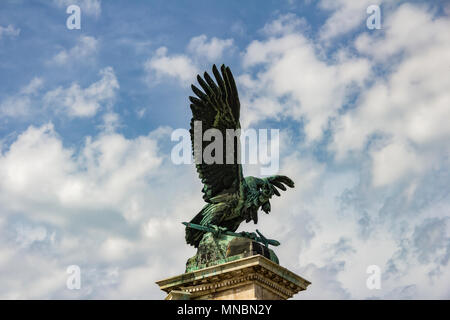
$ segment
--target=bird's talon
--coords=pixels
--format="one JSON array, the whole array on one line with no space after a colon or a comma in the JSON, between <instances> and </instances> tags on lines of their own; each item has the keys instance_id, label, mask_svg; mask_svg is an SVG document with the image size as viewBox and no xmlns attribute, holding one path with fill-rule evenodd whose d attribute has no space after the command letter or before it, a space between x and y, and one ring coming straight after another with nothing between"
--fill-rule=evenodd
<instances>
[{"instance_id":1,"label":"bird's talon","mask_svg":"<svg viewBox=\"0 0 450 320\"><path fill-rule=\"evenodd\" d=\"M213 224L209 225L209 227L213 229L212 233L214 237L218 237L224 232L228 229L227 228L218 226L216 225L211 225Z\"/></svg>"}]
</instances>

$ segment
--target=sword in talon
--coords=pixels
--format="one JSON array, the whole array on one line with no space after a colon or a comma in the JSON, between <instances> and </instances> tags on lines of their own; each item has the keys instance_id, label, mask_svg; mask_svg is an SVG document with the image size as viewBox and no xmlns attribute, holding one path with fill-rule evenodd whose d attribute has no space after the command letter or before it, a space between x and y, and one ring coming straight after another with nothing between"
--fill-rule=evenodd
<instances>
[{"instance_id":1,"label":"sword in talon","mask_svg":"<svg viewBox=\"0 0 450 320\"><path fill-rule=\"evenodd\" d=\"M276 246L280 246L280 242L276 240L272 239L268 239L262 235L262 233L257 230L256 231L260 237L255 237L255 241L262 243L264 246L268 247L268 245ZM192 223L184 222L181 223L186 226L188 228L190 228L206 232L210 232L214 233L218 231L213 228L208 226L204 226ZM238 237L243 237L245 238L242 234L229 231L222 231L221 233L226 235Z\"/></svg>"}]
</instances>

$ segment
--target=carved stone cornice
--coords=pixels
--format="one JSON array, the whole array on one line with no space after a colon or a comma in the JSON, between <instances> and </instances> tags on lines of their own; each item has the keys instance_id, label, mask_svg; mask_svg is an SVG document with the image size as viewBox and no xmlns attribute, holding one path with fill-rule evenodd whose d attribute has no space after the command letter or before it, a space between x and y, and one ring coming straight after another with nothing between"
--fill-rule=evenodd
<instances>
[{"instance_id":1,"label":"carved stone cornice","mask_svg":"<svg viewBox=\"0 0 450 320\"><path fill-rule=\"evenodd\" d=\"M183 274L163 280L157 282L161 289L168 293L174 290L188 293L191 299L209 299L221 292L234 289L251 286L262 288L280 299L286 299L290 298L295 294L306 289L310 282L281 266L260 255L256 255L245 258Z\"/></svg>"}]
</instances>

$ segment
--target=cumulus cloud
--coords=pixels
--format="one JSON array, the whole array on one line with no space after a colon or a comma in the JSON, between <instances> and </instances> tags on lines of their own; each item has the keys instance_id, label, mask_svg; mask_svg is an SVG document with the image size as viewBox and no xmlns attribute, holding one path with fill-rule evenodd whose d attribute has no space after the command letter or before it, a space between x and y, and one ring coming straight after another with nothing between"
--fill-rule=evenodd
<instances>
[{"instance_id":1,"label":"cumulus cloud","mask_svg":"<svg viewBox=\"0 0 450 320\"><path fill-rule=\"evenodd\" d=\"M8 202L12 209L27 205L25 198L32 202L40 203L53 202L57 205L89 206L90 202L110 206L112 199L119 200L130 182L136 183L136 188L140 181L137 177L145 180L146 174L156 168L161 160L155 154L156 143L150 139L142 138L135 141L128 141L121 136L113 133L105 134L94 140L88 137L79 157L74 160L74 150L64 148L52 124L48 124L39 128L31 127L20 135L1 158L4 196L8 193L12 198ZM12 199L16 199L18 203L14 206ZM127 211L125 207L123 214L127 217ZM99 184L92 184L95 179ZM98 188L101 183L104 187Z\"/></svg>"},{"instance_id":2,"label":"cumulus cloud","mask_svg":"<svg viewBox=\"0 0 450 320\"><path fill-rule=\"evenodd\" d=\"M357 28L360 30L366 29L366 24L365 20L370 16L366 13L366 9L371 5L379 5L383 2L381 0L364 0L360 1L342 0L321 0L319 3L319 7L326 11L330 11L331 15L327 19L325 23L321 26L320 33L320 39L323 41L329 41L335 38L343 35ZM388 2L390 1L383 1Z\"/></svg>"},{"instance_id":3,"label":"cumulus cloud","mask_svg":"<svg viewBox=\"0 0 450 320\"><path fill-rule=\"evenodd\" d=\"M406 4L383 13L383 30L378 33L365 31L365 8L357 19L363 28L359 31L354 21L338 32L330 29L331 22L347 19L359 4L336 5L329 1L321 2L331 15L315 39L309 32L305 20L292 14L279 16L262 27L259 40L251 41L242 51L242 73L235 72L241 97L243 125L280 126L280 173L290 176L297 185L279 199L273 199L271 215L261 215L257 227L268 237L278 239L283 244L275 250L282 265L311 281L312 285L294 298L307 299L448 298L450 235L448 219L449 210L448 127L445 122L448 117L448 80L440 74L448 67L448 19L423 6ZM52 123L29 126L0 151L0 298L163 298L164 294L153 284L156 280L183 273L185 260L196 251L184 244L183 226L179 222L189 220L204 205L200 191L202 187L193 166L175 166L170 161L170 127L160 127L147 134L130 138L116 132L126 123L109 106L113 103L119 86L112 68L102 70L101 79L84 88L77 84L52 90L45 97L46 104L73 116L92 116L102 110L98 134L86 137L77 145L69 144ZM187 48L188 53L172 54L162 46L145 64L150 83L172 77L184 85L192 81L203 57ZM70 291L66 288L67 266L76 264L81 267L82 289ZM378 265L382 274L381 290L370 290L366 285L368 265ZM16 96L33 96L41 92L42 80L36 79L17 91ZM356 31L351 41L329 53L329 41ZM204 53L212 57L220 52L211 38L198 37L197 42L209 48ZM259 174L259 167L244 167L244 175ZM239 230L252 231L256 226L244 223ZM230 45L221 54L229 53Z\"/></svg>"},{"instance_id":4,"label":"cumulus cloud","mask_svg":"<svg viewBox=\"0 0 450 320\"><path fill-rule=\"evenodd\" d=\"M388 185L409 174L413 174L417 172L421 172L426 166L426 162L409 147L398 143L392 143L379 150L372 152L373 166L372 170L373 176L373 185L376 186Z\"/></svg>"},{"instance_id":5,"label":"cumulus cloud","mask_svg":"<svg viewBox=\"0 0 450 320\"><path fill-rule=\"evenodd\" d=\"M344 270L345 266L345 262L341 261L336 263L328 263L321 267L319 267L311 263L301 270L303 274L308 274L310 278L316 280L313 287L312 285L305 294L303 298L308 299L308 298L317 299L348 299L351 297L349 292L337 278L340 272Z\"/></svg>"},{"instance_id":6,"label":"cumulus cloud","mask_svg":"<svg viewBox=\"0 0 450 320\"><path fill-rule=\"evenodd\" d=\"M168 49L165 47L158 48L152 56L144 64L144 68L147 73L146 79L148 84L153 84L159 82L164 79L176 79L181 85L186 86L193 81L195 77L200 71L200 66L205 60L215 63L227 52L231 52L233 48L233 39L221 39L213 36L209 41L207 36L203 34L190 39L186 49L187 54L168 54Z\"/></svg>"},{"instance_id":7,"label":"cumulus cloud","mask_svg":"<svg viewBox=\"0 0 450 320\"><path fill-rule=\"evenodd\" d=\"M268 23L262 28L262 32L267 35L272 36L282 35L285 34L294 33L300 30L305 31L310 29L305 19L297 17L295 14L288 14L282 15L276 19Z\"/></svg>"},{"instance_id":8,"label":"cumulus cloud","mask_svg":"<svg viewBox=\"0 0 450 320\"><path fill-rule=\"evenodd\" d=\"M7 117L18 117L27 118L35 112L32 107L33 104L32 101L37 95L42 87L44 82L43 78L35 77L26 85L19 90L16 94L8 96L0 102L0 114Z\"/></svg>"},{"instance_id":9,"label":"cumulus cloud","mask_svg":"<svg viewBox=\"0 0 450 320\"><path fill-rule=\"evenodd\" d=\"M63 49L52 58L49 62L51 64L60 65L69 64L81 61L86 61L96 53L98 49L98 41L95 37L87 36L81 36L77 39L77 43L72 49L68 50Z\"/></svg>"},{"instance_id":10,"label":"cumulus cloud","mask_svg":"<svg viewBox=\"0 0 450 320\"><path fill-rule=\"evenodd\" d=\"M433 258L437 259L438 263L447 266L450 255L450 238L448 234L449 227L448 224L449 216L444 218L431 218L427 219L420 225L415 228L413 236L414 245L420 262L427 263Z\"/></svg>"},{"instance_id":11,"label":"cumulus cloud","mask_svg":"<svg viewBox=\"0 0 450 320\"><path fill-rule=\"evenodd\" d=\"M410 173L423 173L425 168L430 168L448 156L448 149L439 147L442 142L449 139L450 132L445 119L450 118L450 95L447 89L450 85L448 77L436 78L442 69L450 64L450 58L444 53L450 47L450 37L443 31L450 27L449 19L442 18L434 18L431 12L405 3L386 19L386 35L368 41L368 34L363 34L355 41L357 49L375 59L374 67L390 60L392 72L374 80L374 84L362 93L358 102L358 107L344 114L335 124L335 134L330 148L336 151L336 155L341 158L355 151L360 152L377 136L385 139L385 147L373 149L373 174L374 184L391 183ZM381 54L376 51L370 48L380 48ZM402 58L390 58L400 54ZM428 48L423 50L418 48Z\"/></svg>"},{"instance_id":12,"label":"cumulus cloud","mask_svg":"<svg viewBox=\"0 0 450 320\"><path fill-rule=\"evenodd\" d=\"M358 168L338 175L328 168L318 176L319 187L329 189L323 195L320 191L308 200L308 212L314 212L314 224L302 233L309 235L307 245L298 244L299 265L293 266L308 278L317 279L316 288L304 293L302 297L369 298L446 296L445 286L434 281L435 291L430 290L430 278L448 279L449 273L443 271L441 263L447 259L448 231L444 226L439 229L422 227L430 216L439 221L449 208L448 200L441 194L448 194L448 187L442 185L440 175L444 181L449 150L444 145L447 137L448 100L447 79L438 82L436 74L449 64L447 57L448 37L444 30L448 28L448 18L436 16L428 7L404 4L383 15L383 32L368 34L364 25L354 43L354 47L342 47L330 56L326 50L331 39L355 30L355 25L350 25L336 33L326 26L342 14L342 18L356 8L337 6L315 42L305 34L304 21L291 15L281 16L264 27L263 32L268 38L251 42L243 57L244 73L238 77L242 103L248 110L242 114L244 125L263 123L267 120L283 121L289 119L301 124L305 133L305 142L315 146L328 133L331 138L326 147L338 164L349 164ZM380 292L374 293L365 286L366 269L369 264L377 264L389 280ZM430 251L430 256L422 266L420 260L425 261L420 252L408 238L425 236L423 246L429 244L438 249ZM301 143L295 147L305 151L309 148ZM351 204L338 209L340 203ZM418 274L424 274L419 280L414 277ZM352 247L347 246L346 241L351 241ZM297 216L292 224L301 220ZM342 200L330 201L332 197ZM382 74L374 71L383 70Z\"/></svg>"},{"instance_id":13,"label":"cumulus cloud","mask_svg":"<svg viewBox=\"0 0 450 320\"><path fill-rule=\"evenodd\" d=\"M177 79L183 83L187 83L193 79L198 72L197 68L191 59L185 55L168 55L168 49L165 47L161 47L156 50L155 55L153 56L145 62L144 67L148 74L147 79L150 84L156 81L160 81L164 77L169 77Z\"/></svg>"},{"instance_id":14,"label":"cumulus cloud","mask_svg":"<svg viewBox=\"0 0 450 320\"><path fill-rule=\"evenodd\" d=\"M69 88L58 87L46 93L43 99L46 106L55 110L64 112L71 117L89 117L93 116L103 107L110 105L115 99L117 90L119 89L119 84L112 67L103 68L98 74L102 77L99 81L92 83L88 88L81 88L79 84L73 83Z\"/></svg>"},{"instance_id":15,"label":"cumulus cloud","mask_svg":"<svg viewBox=\"0 0 450 320\"><path fill-rule=\"evenodd\" d=\"M189 43L187 48L189 52L198 56L199 57L204 57L210 61L215 62L221 58L225 50L230 49L233 45L233 39L221 39L213 37L208 41L207 37L205 34L192 38Z\"/></svg>"},{"instance_id":16,"label":"cumulus cloud","mask_svg":"<svg viewBox=\"0 0 450 320\"><path fill-rule=\"evenodd\" d=\"M17 37L20 33L20 29L15 27L12 25L5 26L7 27L0 26L0 38L1 40L4 36L9 37Z\"/></svg>"},{"instance_id":17,"label":"cumulus cloud","mask_svg":"<svg viewBox=\"0 0 450 320\"><path fill-rule=\"evenodd\" d=\"M128 139L114 132L103 131L97 137L87 137L82 147L78 150L63 146L62 139L51 123L40 127L31 126L19 136L0 157L0 172L1 182L0 210L2 214L0 256L0 277L3 284L0 295L5 298L58 297L62 298L93 297L117 297L126 295L137 298L147 298L150 291L154 297L161 295L154 283L155 279L165 277L165 272L181 272L186 257L186 248L179 247L183 254L176 250L167 255L166 249L161 251L158 239L164 236L167 244L175 245L183 242L182 225L176 222L187 220L189 215L201 207L201 198L192 196L193 191L186 191L179 182L175 187L172 181L195 180L194 170L172 170L168 156L160 153L158 145L161 141L170 140L170 130L161 127L145 136ZM73 264L81 266L82 290L76 292L68 290L65 285L67 278L66 268ZM136 277L136 270L146 270L147 288ZM5 279L19 259L21 267L14 270L15 279ZM165 262L174 259L173 267L167 269Z\"/></svg>"},{"instance_id":18,"label":"cumulus cloud","mask_svg":"<svg viewBox=\"0 0 450 320\"><path fill-rule=\"evenodd\" d=\"M277 21L270 23L277 26L277 32L280 36L270 37L264 41L255 40L248 46L243 59L244 66L248 68L259 65L263 66L262 71L256 74L254 78L247 74L241 76L238 80L245 90L243 99L249 110L243 115L246 126L269 118L279 119L280 114L304 121L306 137L311 141L319 139L327 128L330 119L336 116L339 109L344 105L352 91L361 86L369 74L370 66L366 59L343 55L338 59L338 63L326 61L319 56L314 42L309 39L299 32L292 32L303 22L292 17L281 16ZM280 26L284 26L285 32L280 32ZM266 26L269 30L275 28Z\"/></svg>"},{"instance_id":19,"label":"cumulus cloud","mask_svg":"<svg viewBox=\"0 0 450 320\"><path fill-rule=\"evenodd\" d=\"M53 243L55 234L53 233L49 235L46 228L42 226L35 226L37 227L26 225L21 224L16 227L16 236L17 234L16 240L21 247L28 247L34 243L38 242L42 242L47 239Z\"/></svg>"}]
</instances>

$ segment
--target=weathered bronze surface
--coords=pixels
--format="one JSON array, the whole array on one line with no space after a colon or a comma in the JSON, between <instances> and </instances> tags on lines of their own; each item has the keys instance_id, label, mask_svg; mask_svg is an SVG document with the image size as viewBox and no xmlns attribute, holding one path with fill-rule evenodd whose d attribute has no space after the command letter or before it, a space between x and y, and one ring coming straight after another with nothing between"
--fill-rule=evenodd
<instances>
[{"instance_id":1,"label":"weathered bronze surface","mask_svg":"<svg viewBox=\"0 0 450 320\"><path fill-rule=\"evenodd\" d=\"M190 227L186 227L185 241L198 249L197 255L188 260L186 271L194 270L214 262L227 262L226 252L233 249L228 245L235 239L240 237L225 235L226 231L235 232L243 221L258 223L258 209L268 214L272 208L269 201L273 195L280 196L278 189L285 191L287 187L294 187L294 182L286 176L278 175L262 178L250 176L244 178L239 154L240 146L239 140L240 134L240 103L237 90L233 76L229 68L222 65L220 72L214 64L212 69L215 81L205 71L203 79L198 74L197 79L203 91L192 84L191 88L197 97L190 96L192 115L190 132L193 152L197 171L203 184L203 198L207 204L189 223L215 229L214 233ZM197 121L201 121L201 138L206 130L211 129L219 130L224 138L230 135L230 128L235 133L233 147L228 149L224 143L220 154L224 156L219 163L207 163L200 160L204 150L210 142L204 141L197 142L194 136ZM244 232L240 235L256 241L257 234ZM278 262L272 250L272 260Z\"/></svg>"},{"instance_id":2,"label":"weathered bronze surface","mask_svg":"<svg viewBox=\"0 0 450 320\"><path fill-rule=\"evenodd\" d=\"M278 264L279 262L278 258L272 249L248 238L242 237L230 236L225 234L215 235L211 232L207 232L200 241L197 254L189 259L186 264L186 273L200 269L240 259L254 255L261 255Z\"/></svg>"}]
</instances>

